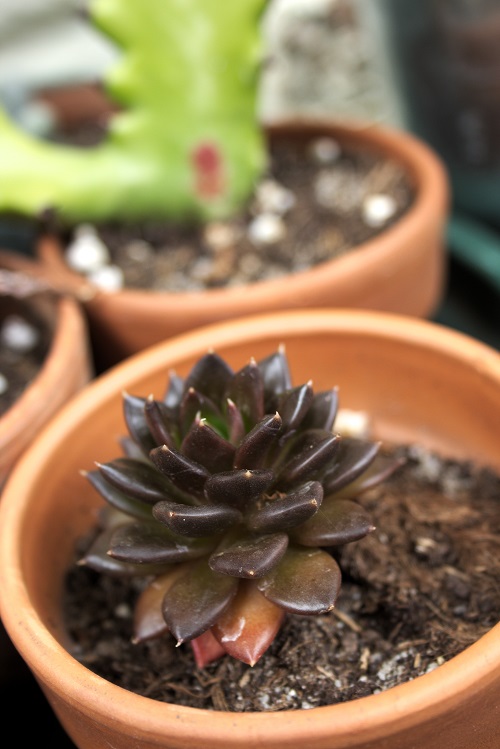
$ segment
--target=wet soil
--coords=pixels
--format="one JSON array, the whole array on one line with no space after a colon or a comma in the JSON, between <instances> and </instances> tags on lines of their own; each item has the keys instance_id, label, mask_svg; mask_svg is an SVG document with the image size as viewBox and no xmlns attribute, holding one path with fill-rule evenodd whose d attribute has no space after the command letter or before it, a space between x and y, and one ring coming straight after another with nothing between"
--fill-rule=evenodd
<instances>
[{"instance_id":1,"label":"wet soil","mask_svg":"<svg viewBox=\"0 0 500 749\"><path fill-rule=\"evenodd\" d=\"M198 670L188 642L177 648L170 634L137 646L132 644L132 609L139 587L75 566L68 575L65 598L67 625L75 644L72 652L85 666L115 684L157 700L201 708L239 712L309 708L351 700L382 691L431 671L473 643L498 622L500 607L500 477L489 470L476 468L472 464L442 459L415 446L395 448L408 459L405 465L382 485L364 495L361 500L371 513L377 529L363 540L345 546L337 553L344 580L336 608L330 614L317 617L289 616L272 645L253 668L226 656Z\"/></svg>"}]
</instances>

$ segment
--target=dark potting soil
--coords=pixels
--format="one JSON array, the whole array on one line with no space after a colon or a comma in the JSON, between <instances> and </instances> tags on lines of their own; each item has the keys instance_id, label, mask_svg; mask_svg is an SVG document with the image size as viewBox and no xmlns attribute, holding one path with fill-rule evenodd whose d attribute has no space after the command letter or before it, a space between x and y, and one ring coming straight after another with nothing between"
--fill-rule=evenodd
<instances>
[{"instance_id":1,"label":"dark potting soil","mask_svg":"<svg viewBox=\"0 0 500 749\"><path fill-rule=\"evenodd\" d=\"M37 311L35 307L26 300L0 294L0 417L4 414L19 398L37 375L42 367L49 350L53 334L53 330Z\"/></svg>"},{"instance_id":2,"label":"dark potting soil","mask_svg":"<svg viewBox=\"0 0 500 749\"><path fill-rule=\"evenodd\" d=\"M303 271L348 252L385 230L401 218L414 201L414 186L402 165L373 150L344 151L331 138L315 137L302 142L282 137L271 141L268 167L246 209L229 220L211 222L204 226L174 224L170 221L150 221L133 224L112 222L98 225L97 230L111 254L111 263L122 270L124 287L174 292L194 291L253 283ZM391 207L388 215L384 213L388 201Z\"/></svg>"},{"instance_id":3,"label":"dark potting soil","mask_svg":"<svg viewBox=\"0 0 500 749\"><path fill-rule=\"evenodd\" d=\"M132 644L132 610L139 588L123 580L100 575L75 564L68 574L65 598L67 626L74 642L73 654L84 665L106 679L129 690L157 700L206 709L242 712L309 708L351 700L376 693L431 671L476 641L498 622L500 610L500 477L489 470L476 468L471 464L442 459L415 446L397 448L396 453L407 455L407 463L381 486L364 495L360 501L371 513L377 529L364 539L341 548L338 559L343 573L343 584L336 607L330 614L313 618L289 615L272 645L253 668L227 656L198 670L188 642L177 648L170 634L137 646Z\"/></svg>"}]
</instances>

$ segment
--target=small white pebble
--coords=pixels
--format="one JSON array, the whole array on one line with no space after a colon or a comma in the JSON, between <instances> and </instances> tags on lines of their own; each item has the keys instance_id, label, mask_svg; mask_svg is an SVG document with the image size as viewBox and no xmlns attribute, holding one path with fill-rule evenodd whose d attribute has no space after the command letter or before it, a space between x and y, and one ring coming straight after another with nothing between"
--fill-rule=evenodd
<instances>
[{"instance_id":1,"label":"small white pebble","mask_svg":"<svg viewBox=\"0 0 500 749\"><path fill-rule=\"evenodd\" d=\"M265 709L269 708L270 704L270 700L269 695L264 693L259 696L259 701L261 705L262 708Z\"/></svg>"},{"instance_id":2,"label":"small white pebble","mask_svg":"<svg viewBox=\"0 0 500 749\"><path fill-rule=\"evenodd\" d=\"M310 702L306 700L305 700L301 702L301 709L308 710L308 709L312 709L316 706Z\"/></svg>"},{"instance_id":3,"label":"small white pebble","mask_svg":"<svg viewBox=\"0 0 500 749\"><path fill-rule=\"evenodd\" d=\"M7 392L9 388L9 383L6 377L1 373L0 374L0 395L1 395Z\"/></svg>"},{"instance_id":4,"label":"small white pebble","mask_svg":"<svg viewBox=\"0 0 500 749\"><path fill-rule=\"evenodd\" d=\"M127 619L131 617L131 610L129 606L125 603L121 603L116 606L114 612L117 617L123 619Z\"/></svg>"},{"instance_id":5,"label":"small white pebble","mask_svg":"<svg viewBox=\"0 0 500 749\"><path fill-rule=\"evenodd\" d=\"M286 233L285 225L279 216L269 213L263 213L253 219L248 228L248 234L251 241L257 245L265 245L274 244L283 239Z\"/></svg>"},{"instance_id":6,"label":"small white pebble","mask_svg":"<svg viewBox=\"0 0 500 749\"><path fill-rule=\"evenodd\" d=\"M1 329L0 336L1 343L12 351L23 353L33 350L39 340L39 334L36 328L21 317L14 315L10 315L5 318Z\"/></svg>"},{"instance_id":7,"label":"small white pebble","mask_svg":"<svg viewBox=\"0 0 500 749\"><path fill-rule=\"evenodd\" d=\"M234 245L238 238L238 233L234 227L220 222L214 222L207 225L204 232L204 238L208 245L215 249L224 249Z\"/></svg>"},{"instance_id":8,"label":"small white pebble","mask_svg":"<svg viewBox=\"0 0 500 749\"><path fill-rule=\"evenodd\" d=\"M101 289L107 291L117 291L123 288L124 284L124 280L123 271L118 266L112 265L108 265L97 269L88 275L89 281Z\"/></svg>"},{"instance_id":9,"label":"small white pebble","mask_svg":"<svg viewBox=\"0 0 500 749\"><path fill-rule=\"evenodd\" d=\"M283 215L293 207L296 201L295 195L288 189L283 186L279 183L273 180L265 180L258 185L256 192L257 200L260 207L264 213L273 213Z\"/></svg>"},{"instance_id":10,"label":"small white pebble","mask_svg":"<svg viewBox=\"0 0 500 749\"><path fill-rule=\"evenodd\" d=\"M347 409L339 409L334 424L334 431L345 436L364 438L368 437L370 432L370 423L368 415L366 412Z\"/></svg>"},{"instance_id":11,"label":"small white pebble","mask_svg":"<svg viewBox=\"0 0 500 749\"><path fill-rule=\"evenodd\" d=\"M397 205L395 200L392 196L383 194L378 194L369 196L363 201L362 210L363 221L369 226L374 227L380 227L387 223L387 221L393 217L397 209Z\"/></svg>"},{"instance_id":12,"label":"small white pebble","mask_svg":"<svg viewBox=\"0 0 500 749\"><path fill-rule=\"evenodd\" d=\"M81 224L75 231L73 240L66 249L65 256L67 264L76 272L88 275L101 268L110 262L110 254L107 247L97 234L96 230L91 225Z\"/></svg>"},{"instance_id":13,"label":"small white pebble","mask_svg":"<svg viewBox=\"0 0 500 749\"><path fill-rule=\"evenodd\" d=\"M341 148L338 142L332 138L326 137L315 139L311 145L311 153L313 157L318 163L327 164L331 164L338 160L338 159L341 154Z\"/></svg>"}]
</instances>

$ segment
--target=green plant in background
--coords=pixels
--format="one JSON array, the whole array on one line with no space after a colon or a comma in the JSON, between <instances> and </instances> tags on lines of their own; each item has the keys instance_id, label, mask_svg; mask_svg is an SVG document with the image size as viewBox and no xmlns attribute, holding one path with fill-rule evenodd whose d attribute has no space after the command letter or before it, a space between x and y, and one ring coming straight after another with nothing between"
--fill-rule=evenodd
<instances>
[{"instance_id":1,"label":"green plant in background","mask_svg":"<svg viewBox=\"0 0 500 749\"><path fill-rule=\"evenodd\" d=\"M112 117L104 143L85 149L45 142L25 133L0 111L0 209L35 217L52 208L63 221L132 220L151 217L192 218L212 218L230 214L248 197L265 165L265 150L262 133L257 121L256 104L261 47L259 22L266 0L241 0L231 3L206 0L91 0L88 13L95 26L123 49L123 58L105 75L104 86L111 99L121 110Z\"/></svg>"},{"instance_id":2,"label":"green plant in background","mask_svg":"<svg viewBox=\"0 0 500 749\"><path fill-rule=\"evenodd\" d=\"M392 473L402 461L381 454L380 443L333 433L338 404L337 388L315 393L311 382L293 387L285 350L281 349L257 363L254 359L236 372L213 351L200 358L184 380L172 372L165 395L161 400L124 394L124 415L129 434L123 441L125 455L84 474L107 502L98 535L80 563L100 572L116 575L145 576L145 585L135 607L134 640L138 642L171 632L178 644L190 640L199 666L225 653L253 666L273 641L287 612L304 615L324 614L334 607L341 584L341 570L333 555L334 548L360 539L374 529L368 513L354 498Z\"/></svg>"}]
</instances>

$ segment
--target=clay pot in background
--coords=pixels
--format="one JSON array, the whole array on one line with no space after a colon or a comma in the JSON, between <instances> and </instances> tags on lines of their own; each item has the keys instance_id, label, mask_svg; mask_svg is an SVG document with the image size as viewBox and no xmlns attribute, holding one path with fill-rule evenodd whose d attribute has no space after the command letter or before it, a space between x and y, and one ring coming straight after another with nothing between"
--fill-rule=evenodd
<instances>
[{"instance_id":1,"label":"clay pot in background","mask_svg":"<svg viewBox=\"0 0 500 749\"><path fill-rule=\"evenodd\" d=\"M393 225L352 251L309 270L285 277L240 287L216 289L199 292L167 292L127 289L111 292L94 289L94 293L84 304L88 318L95 356L99 369L105 369L152 344L202 325L266 311L325 306L371 309L427 317L431 317L443 297L446 278L446 252L444 235L448 213L449 192L446 172L439 158L417 138L397 130L371 125L308 121L295 121L270 124L267 131L270 140L293 136L298 140L328 135L349 148L358 147L380 152L402 163L416 190L415 200L408 212ZM64 247L52 237L44 236L38 246L39 256L43 262L78 284L78 278L65 264Z\"/></svg>"}]
</instances>

